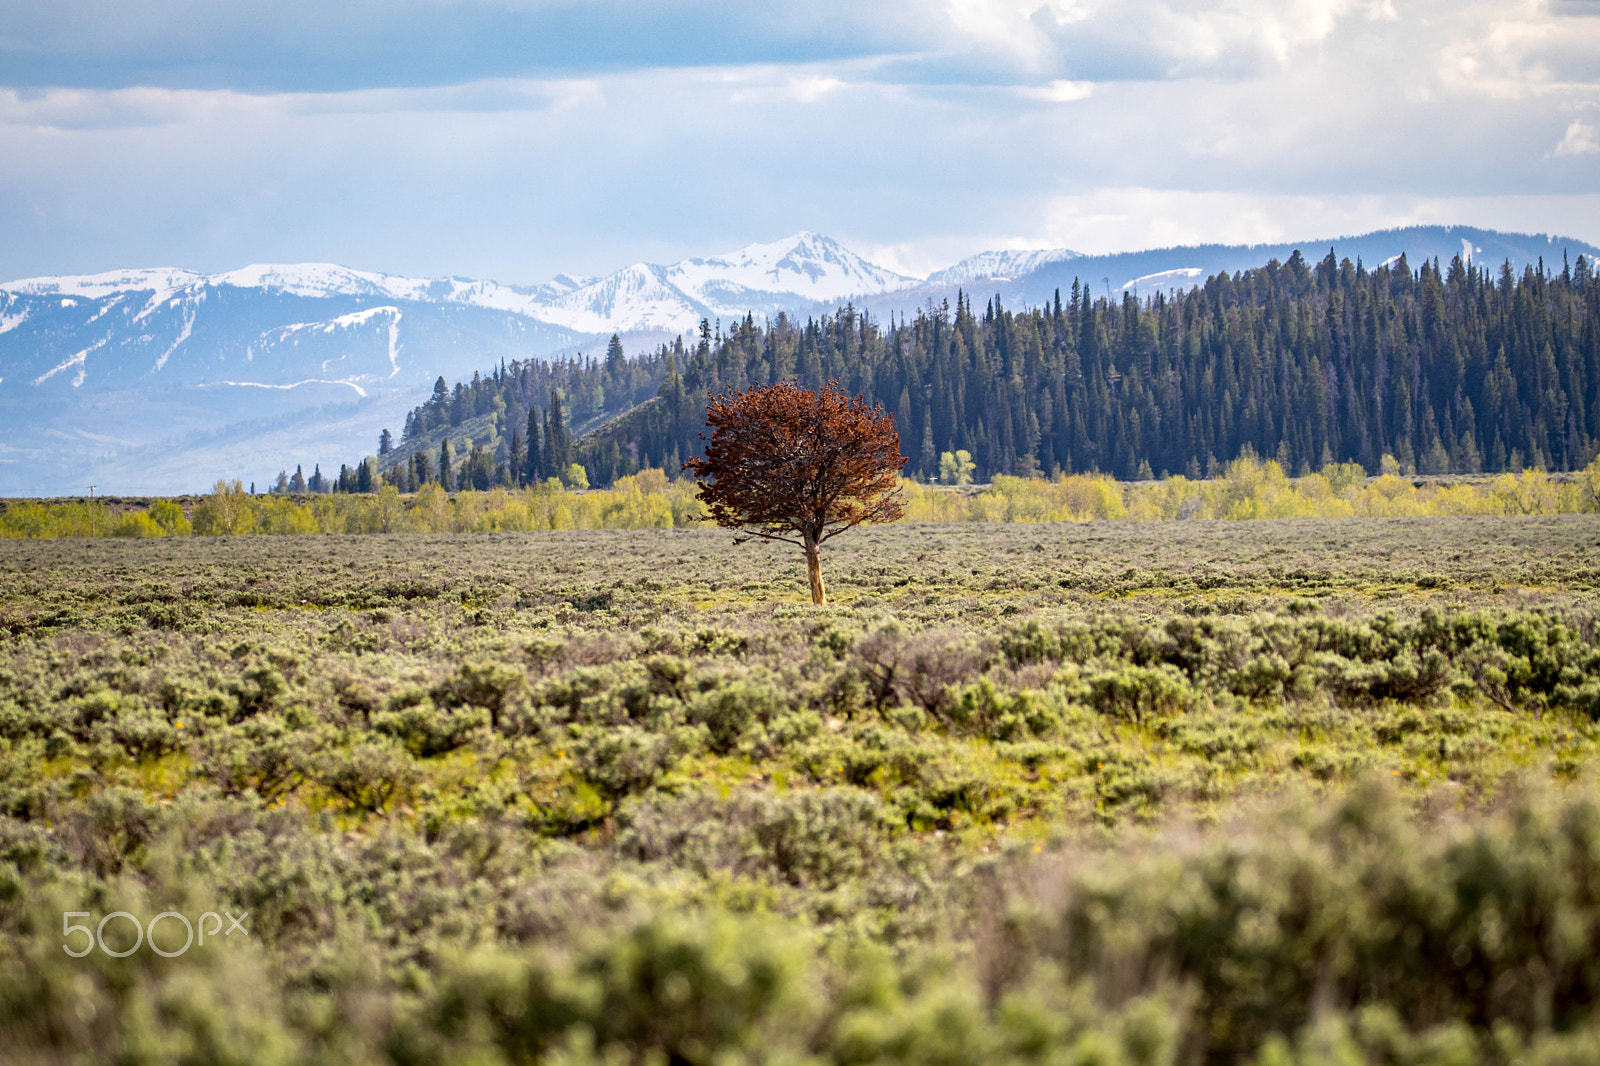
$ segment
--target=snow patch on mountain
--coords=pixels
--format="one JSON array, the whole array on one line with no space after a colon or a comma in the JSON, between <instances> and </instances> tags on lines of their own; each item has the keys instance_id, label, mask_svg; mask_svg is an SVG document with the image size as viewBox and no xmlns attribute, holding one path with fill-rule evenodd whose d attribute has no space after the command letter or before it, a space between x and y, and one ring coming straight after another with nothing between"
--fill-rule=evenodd
<instances>
[{"instance_id":1,"label":"snow patch on mountain","mask_svg":"<svg viewBox=\"0 0 1600 1066\"><path fill-rule=\"evenodd\" d=\"M392 306L379 306L338 316L326 321L306 323L291 323L262 333L263 338L281 340L297 333L309 331L330 334L339 329L361 326L380 316L393 316L398 319L400 313L399 308Z\"/></svg>"},{"instance_id":2,"label":"snow patch on mountain","mask_svg":"<svg viewBox=\"0 0 1600 1066\"><path fill-rule=\"evenodd\" d=\"M1121 288L1126 291L1140 287L1160 289L1164 285L1186 281L1202 276L1205 272L1200 267L1182 267L1157 272L1132 279L1123 284Z\"/></svg>"},{"instance_id":3,"label":"snow patch on mountain","mask_svg":"<svg viewBox=\"0 0 1600 1066\"><path fill-rule=\"evenodd\" d=\"M31 295L64 295L96 299L122 292L153 291L163 293L187 287L203 280L205 276L177 268L142 268L115 270L96 274L29 278L9 282L0 287L13 292Z\"/></svg>"},{"instance_id":4,"label":"snow patch on mountain","mask_svg":"<svg viewBox=\"0 0 1600 1066\"><path fill-rule=\"evenodd\" d=\"M1027 274L1044 266L1081 257L1081 253L1068 249L1044 249L1026 251L1004 250L986 251L963 259L949 267L930 274L926 280L927 285L949 285L967 281L1008 280Z\"/></svg>"},{"instance_id":5,"label":"snow patch on mountain","mask_svg":"<svg viewBox=\"0 0 1600 1066\"><path fill-rule=\"evenodd\" d=\"M176 339L158 358L154 366L154 371L160 371L183 343L189 339L192 333L196 315L196 308L191 304L186 306L183 325Z\"/></svg>"},{"instance_id":6,"label":"snow patch on mountain","mask_svg":"<svg viewBox=\"0 0 1600 1066\"><path fill-rule=\"evenodd\" d=\"M355 380L345 379L332 380L324 379L306 379L292 383L280 384L229 380L205 383L198 387L203 388L226 387L254 388L279 391L293 390L309 385L332 385L348 387L360 397L365 398L368 394Z\"/></svg>"},{"instance_id":7,"label":"snow patch on mountain","mask_svg":"<svg viewBox=\"0 0 1600 1066\"><path fill-rule=\"evenodd\" d=\"M34 380L33 385L40 385L57 374L75 365L79 370L72 381L73 388L79 387L84 383L86 375L86 361L88 354L106 345L110 338L106 337L95 344L76 353L57 365Z\"/></svg>"},{"instance_id":8,"label":"snow patch on mountain","mask_svg":"<svg viewBox=\"0 0 1600 1066\"><path fill-rule=\"evenodd\" d=\"M209 285L261 290L295 296L324 297L335 295L366 296L411 300L426 300L430 281L355 270L333 264L317 263L296 264L254 264L204 279Z\"/></svg>"}]
</instances>

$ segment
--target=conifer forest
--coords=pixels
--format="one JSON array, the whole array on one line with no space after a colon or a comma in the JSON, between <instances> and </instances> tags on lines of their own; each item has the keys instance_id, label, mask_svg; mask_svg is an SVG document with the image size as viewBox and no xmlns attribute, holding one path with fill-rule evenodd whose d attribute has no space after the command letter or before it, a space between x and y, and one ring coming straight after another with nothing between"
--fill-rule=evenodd
<instances>
[{"instance_id":1,"label":"conifer forest","mask_svg":"<svg viewBox=\"0 0 1600 1066\"><path fill-rule=\"evenodd\" d=\"M575 460L598 485L652 466L674 471L697 450L708 396L784 379L814 389L829 381L880 404L895 417L911 477L936 477L941 454L968 451L980 481L1005 475L1099 472L1126 480L1171 474L1204 477L1247 450L1275 461L1290 475L1351 461L1378 475L1383 455L1393 455L1404 471L1432 475L1578 469L1600 452L1600 281L1585 257L1560 269L1493 270L1460 262L1364 266L1328 257L1314 264L1296 256L1232 276L1221 273L1188 292L1109 297L1077 283L1046 307L1016 311L977 296L882 324L848 307L818 319L703 323L700 340L629 357L615 341L604 357L512 364L453 387L440 380L431 399L408 415L397 456L408 457L426 442L434 471L439 439L472 419L483 419L485 488L497 461L507 484L558 476ZM552 389L557 391L554 441L548 436ZM416 470L396 475L415 488Z\"/></svg>"}]
</instances>

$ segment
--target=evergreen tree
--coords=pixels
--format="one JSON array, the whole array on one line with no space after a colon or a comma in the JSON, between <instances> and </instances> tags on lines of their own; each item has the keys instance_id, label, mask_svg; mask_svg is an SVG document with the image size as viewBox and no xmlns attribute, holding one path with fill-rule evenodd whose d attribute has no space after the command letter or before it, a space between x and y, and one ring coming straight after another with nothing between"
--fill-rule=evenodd
<instances>
[{"instance_id":1,"label":"evergreen tree","mask_svg":"<svg viewBox=\"0 0 1600 1066\"><path fill-rule=\"evenodd\" d=\"M530 405L528 409L527 422L525 466L523 472L524 483L531 485L537 484L544 479L544 469L537 407Z\"/></svg>"},{"instance_id":2,"label":"evergreen tree","mask_svg":"<svg viewBox=\"0 0 1600 1066\"><path fill-rule=\"evenodd\" d=\"M461 487L485 491L493 486L495 478L495 465L493 453L482 444L474 444L470 451L464 466Z\"/></svg>"},{"instance_id":3,"label":"evergreen tree","mask_svg":"<svg viewBox=\"0 0 1600 1066\"><path fill-rule=\"evenodd\" d=\"M307 488L306 481L301 466L297 464L296 470L288 485L288 492L298 494L306 492Z\"/></svg>"},{"instance_id":4,"label":"evergreen tree","mask_svg":"<svg viewBox=\"0 0 1600 1066\"><path fill-rule=\"evenodd\" d=\"M431 397L425 406L425 423L424 430L436 428L444 424L448 419L448 412L450 401L450 389L443 377L439 376L436 380Z\"/></svg>"},{"instance_id":5,"label":"evergreen tree","mask_svg":"<svg viewBox=\"0 0 1600 1066\"><path fill-rule=\"evenodd\" d=\"M393 449L393 439L389 429L385 428L380 435L378 453L379 457L387 456Z\"/></svg>"},{"instance_id":6,"label":"evergreen tree","mask_svg":"<svg viewBox=\"0 0 1600 1066\"><path fill-rule=\"evenodd\" d=\"M933 472L937 469L937 460L933 435L931 414L925 409L923 422L922 441L919 453L918 471L923 478L931 477Z\"/></svg>"},{"instance_id":7,"label":"evergreen tree","mask_svg":"<svg viewBox=\"0 0 1600 1066\"><path fill-rule=\"evenodd\" d=\"M557 472L564 471L571 462L571 440L563 418L561 393L551 388L549 396L549 405L546 412L544 436L545 446L545 460L544 464L546 471Z\"/></svg>"},{"instance_id":8,"label":"evergreen tree","mask_svg":"<svg viewBox=\"0 0 1600 1066\"><path fill-rule=\"evenodd\" d=\"M608 343L605 365L607 378L615 384L619 384L626 379L626 360L622 344L618 335L614 333Z\"/></svg>"},{"instance_id":9,"label":"evergreen tree","mask_svg":"<svg viewBox=\"0 0 1600 1066\"><path fill-rule=\"evenodd\" d=\"M438 479L441 486L445 491L449 492L454 490L453 472L451 468L452 462L452 455L450 442L447 437L441 444L439 456L439 468Z\"/></svg>"}]
</instances>

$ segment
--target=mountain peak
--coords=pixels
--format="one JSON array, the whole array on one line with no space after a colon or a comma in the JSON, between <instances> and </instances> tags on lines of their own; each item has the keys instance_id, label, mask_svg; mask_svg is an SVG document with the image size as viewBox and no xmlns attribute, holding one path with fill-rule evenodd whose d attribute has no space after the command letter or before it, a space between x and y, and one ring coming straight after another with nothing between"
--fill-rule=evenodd
<instances>
[{"instance_id":1,"label":"mountain peak","mask_svg":"<svg viewBox=\"0 0 1600 1066\"><path fill-rule=\"evenodd\" d=\"M871 263L828 236L805 230L772 242L757 242L731 253L686 259L667 269L666 279L698 302L719 311L744 311L753 294L794 296L813 301L829 301L899 289L915 281Z\"/></svg>"}]
</instances>

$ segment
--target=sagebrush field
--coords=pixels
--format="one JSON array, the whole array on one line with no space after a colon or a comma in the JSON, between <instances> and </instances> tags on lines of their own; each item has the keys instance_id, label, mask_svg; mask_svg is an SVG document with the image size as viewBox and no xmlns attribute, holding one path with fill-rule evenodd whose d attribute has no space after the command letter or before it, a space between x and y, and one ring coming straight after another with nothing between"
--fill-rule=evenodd
<instances>
[{"instance_id":1,"label":"sagebrush field","mask_svg":"<svg viewBox=\"0 0 1600 1066\"><path fill-rule=\"evenodd\" d=\"M909 525L857 530L831 543L822 560L835 605L811 607L801 553L702 530L0 541L0 1060L9 1063L996 1063L1585 1062L1600 1052L1600 516L1578 515L1219 522ZM154 916L247 912L248 931L179 952L183 927ZM121 911L82 958L83 932Z\"/></svg>"}]
</instances>

